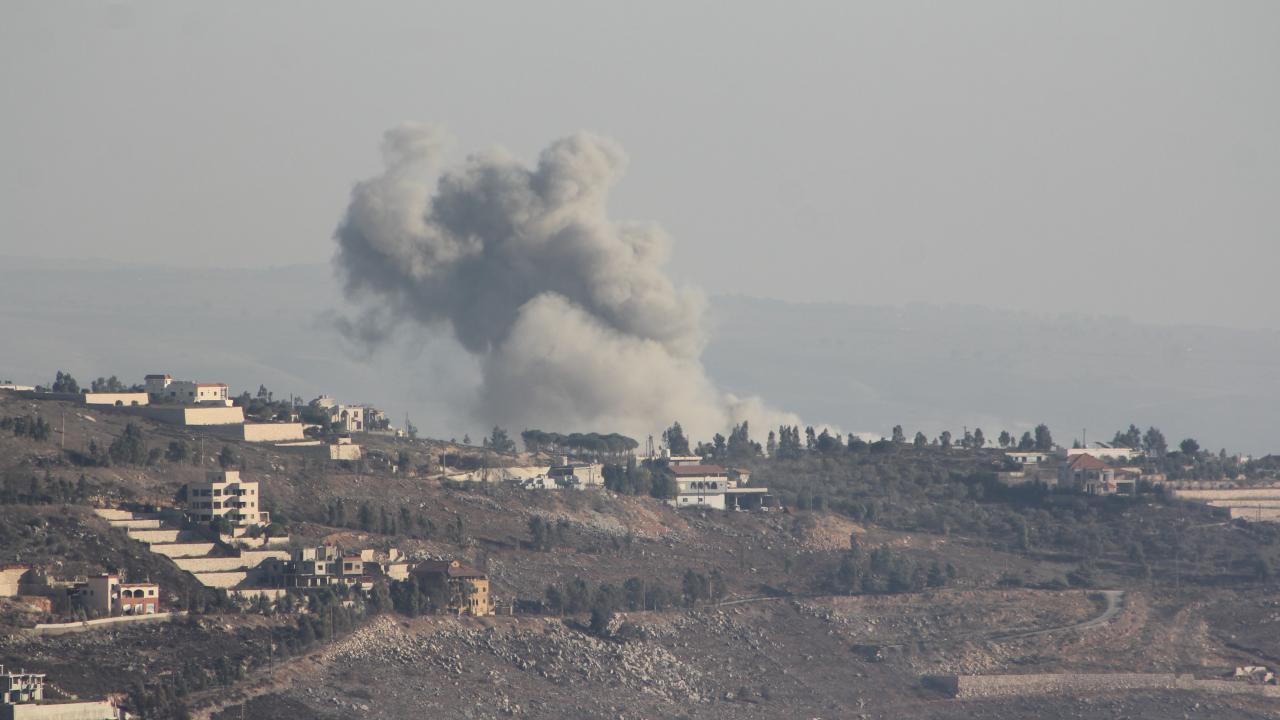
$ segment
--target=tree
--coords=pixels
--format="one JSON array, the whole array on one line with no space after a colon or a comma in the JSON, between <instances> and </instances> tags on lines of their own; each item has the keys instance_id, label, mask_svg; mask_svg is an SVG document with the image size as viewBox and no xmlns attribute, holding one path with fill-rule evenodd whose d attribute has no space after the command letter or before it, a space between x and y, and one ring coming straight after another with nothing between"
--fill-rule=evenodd
<instances>
[{"instance_id":1,"label":"tree","mask_svg":"<svg viewBox=\"0 0 1280 720\"><path fill-rule=\"evenodd\" d=\"M688 441L678 420L662 434L663 443L668 449L671 455L688 455L690 451Z\"/></svg>"},{"instance_id":2,"label":"tree","mask_svg":"<svg viewBox=\"0 0 1280 720\"><path fill-rule=\"evenodd\" d=\"M766 453L768 457L772 458L776 456L778 444L777 443L775 432L771 430L768 434L766 446Z\"/></svg>"},{"instance_id":3,"label":"tree","mask_svg":"<svg viewBox=\"0 0 1280 720\"><path fill-rule=\"evenodd\" d=\"M1182 454L1191 457L1197 456L1200 450L1200 447L1197 441L1191 438L1182 440L1179 446Z\"/></svg>"},{"instance_id":4,"label":"tree","mask_svg":"<svg viewBox=\"0 0 1280 720\"><path fill-rule=\"evenodd\" d=\"M976 428L973 433L972 443L974 448L982 449L986 444L986 439L981 428Z\"/></svg>"},{"instance_id":5,"label":"tree","mask_svg":"<svg viewBox=\"0 0 1280 720\"><path fill-rule=\"evenodd\" d=\"M410 420L409 416L406 413L405 420L405 432L411 440L416 440L418 433L418 429Z\"/></svg>"},{"instance_id":6,"label":"tree","mask_svg":"<svg viewBox=\"0 0 1280 720\"><path fill-rule=\"evenodd\" d=\"M1030 431L1026 431L1022 436L1018 444L1018 450L1023 451L1029 451L1035 448L1036 444L1034 439Z\"/></svg>"},{"instance_id":7,"label":"tree","mask_svg":"<svg viewBox=\"0 0 1280 720\"><path fill-rule=\"evenodd\" d=\"M1044 452L1053 450L1053 440L1049 428L1043 423L1036 426L1034 438L1034 446L1036 450Z\"/></svg>"},{"instance_id":8,"label":"tree","mask_svg":"<svg viewBox=\"0 0 1280 720\"><path fill-rule=\"evenodd\" d=\"M913 441L913 445L917 448L922 448L928 445L928 440L923 432L918 431L915 435Z\"/></svg>"},{"instance_id":9,"label":"tree","mask_svg":"<svg viewBox=\"0 0 1280 720\"><path fill-rule=\"evenodd\" d=\"M125 392L127 389L121 381L114 374L108 378L99 377L91 382L91 392L107 392L114 393Z\"/></svg>"},{"instance_id":10,"label":"tree","mask_svg":"<svg viewBox=\"0 0 1280 720\"><path fill-rule=\"evenodd\" d=\"M56 373L55 380L50 390L55 393L68 393L77 394L81 391L77 382L70 373L65 373L59 369Z\"/></svg>"},{"instance_id":11,"label":"tree","mask_svg":"<svg viewBox=\"0 0 1280 720\"><path fill-rule=\"evenodd\" d=\"M1006 430L1002 430L998 438L998 442L1001 448L1006 448L1013 444L1014 440L1011 434Z\"/></svg>"},{"instance_id":12,"label":"tree","mask_svg":"<svg viewBox=\"0 0 1280 720\"><path fill-rule=\"evenodd\" d=\"M1155 457L1161 457L1165 455L1167 451L1167 444L1162 432L1153 426L1148 428L1143 437L1142 444L1145 451L1148 455Z\"/></svg>"},{"instance_id":13,"label":"tree","mask_svg":"<svg viewBox=\"0 0 1280 720\"><path fill-rule=\"evenodd\" d=\"M939 437L939 443L942 448L945 449L949 448L951 446L951 442L952 436L950 431L943 431Z\"/></svg>"},{"instance_id":14,"label":"tree","mask_svg":"<svg viewBox=\"0 0 1280 720\"><path fill-rule=\"evenodd\" d=\"M174 440L169 442L167 450L165 454L166 459L174 463L186 461L190 454L189 448L185 442L181 440Z\"/></svg>"},{"instance_id":15,"label":"tree","mask_svg":"<svg viewBox=\"0 0 1280 720\"><path fill-rule=\"evenodd\" d=\"M1127 431L1117 431L1113 439L1113 444L1135 449L1141 448L1143 439L1141 430L1135 424L1130 424Z\"/></svg>"},{"instance_id":16,"label":"tree","mask_svg":"<svg viewBox=\"0 0 1280 720\"><path fill-rule=\"evenodd\" d=\"M223 445L217 457L218 465L225 470L230 468L237 464L238 459L231 447L227 445Z\"/></svg>"},{"instance_id":17,"label":"tree","mask_svg":"<svg viewBox=\"0 0 1280 720\"><path fill-rule=\"evenodd\" d=\"M148 455L142 431L138 426L130 422L126 426L122 435L112 442L108 450L108 454L113 462L125 464L141 465L146 462Z\"/></svg>"},{"instance_id":18,"label":"tree","mask_svg":"<svg viewBox=\"0 0 1280 720\"><path fill-rule=\"evenodd\" d=\"M905 434L901 425L895 425L892 430L892 442L900 444L905 442Z\"/></svg>"},{"instance_id":19,"label":"tree","mask_svg":"<svg viewBox=\"0 0 1280 720\"><path fill-rule=\"evenodd\" d=\"M516 444L508 435L506 431L495 425L493 428L490 436L482 441L483 447L499 452L506 453L514 453L516 450Z\"/></svg>"}]
</instances>

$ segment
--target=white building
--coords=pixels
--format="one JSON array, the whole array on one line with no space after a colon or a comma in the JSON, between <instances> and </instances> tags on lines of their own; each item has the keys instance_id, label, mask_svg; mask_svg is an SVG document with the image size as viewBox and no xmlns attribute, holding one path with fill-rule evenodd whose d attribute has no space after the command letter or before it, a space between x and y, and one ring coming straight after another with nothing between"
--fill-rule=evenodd
<instances>
[{"instance_id":1,"label":"white building","mask_svg":"<svg viewBox=\"0 0 1280 720\"><path fill-rule=\"evenodd\" d=\"M1143 455L1142 451L1136 449L1099 442L1090 443L1088 448L1072 448L1067 450L1068 459L1078 455L1090 455L1102 459L1126 462Z\"/></svg>"},{"instance_id":2,"label":"white building","mask_svg":"<svg viewBox=\"0 0 1280 720\"><path fill-rule=\"evenodd\" d=\"M241 481L238 471L211 472L204 483L187 483L187 517L194 522L210 522L217 518L224 518L235 526L265 525L270 523L269 513L260 511L259 483L255 481Z\"/></svg>"},{"instance_id":3,"label":"white building","mask_svg":"<svg viewBox=\"0 0 1280 720\"><path fill-rule=\"evenodd\" d=\"M1052 452L1042 451L1009 451L1005 453L1007 457L1020 465L1039 465L1050 461L1053 456Z\"/></svg>"},{"instance_id":4,"label":"white building","mask_svg":"<svg viewBox=\"0 0 1280 720\"><path fill-rule=\"evenodd\" d=\"M669 467L675 476L677 487L676 496L667 502L678 508L694 507L699 508L726 509L725 494L730 484L727 470L717 465L687 464L677 464Z\"/></svg>"},{"instance_id":5,"label":"white building","mask_svg":"<svg viewBox=\"0 0 1280 720\"><path fill-rule=\"evenodd\" d=\"M183 380L174 380L169 374L148 374L144 379L145 389L152 402L164 403L217 405L228 406L232 405L227 384L221 383L201 383Z\"/></svg>"}]
</instances>

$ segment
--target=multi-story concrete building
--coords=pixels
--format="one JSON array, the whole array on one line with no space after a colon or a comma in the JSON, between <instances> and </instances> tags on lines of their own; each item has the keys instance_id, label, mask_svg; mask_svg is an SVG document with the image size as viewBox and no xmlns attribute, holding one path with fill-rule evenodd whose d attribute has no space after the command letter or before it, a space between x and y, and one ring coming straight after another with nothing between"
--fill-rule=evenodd
<instances>
[{"instance_id":1,"label":"multi-story concrete building","mask_svg":"<svg viewBox=\"0 0 1280 720\"><path fill-rule=\"evenodd\" d=\"M490 591L490 583L485 573L479 569L463 565L457 560L425 561L417 565L411 572L424 587L432 587L443 588L447 596L447 611L461 615L485 616L493 615L495 610Z\"/></svg>"},{"instance_id":2,"label":"multi-story concrete building","mask_svg":"<svg viewBox=\"0 0 1280 720\"><path fill-rule=\"evenodd\" d=\"M133 717L120 708L110 699L95 701L54 701L46 698L44 693L46 675L41 673L9 672L0 664L0 720L124 720L128 717Z\"/></svg>"},{"instance_id":3,"label":"multi-story concrete building","mask_svg":"<svg viewBox=\"0 0 1280 720\"><path fill-rule=\"evenodd\" d=\"M678 508L693 507L725 510L725 492L729 486L728 470L716 465L692 464L678 464L668 467L675 477L677 487L675 496L667 502Z\"/></svg>"},{"instance_id":4,"label":"multi-story concrete building","mask_svg":"<svg viewBox=\"0 0 1280 720\"><path fill-rule=\"evenodd\" d=\"M204 483L189 483L186 487L186 515L192 522L209 522L222 517L235 526L265 525L270 523L269 513L260 511L259 483L255 481L241 481L239 471L211 472Z\"/></svg>"},{"instance_id":5,"label":"multi-story concrete building","mask_svg":"<svg viewBox=\"0 0 1280 720\"><path fill-rule=\"evenodd\" d=\"M77 589L76 597L86 610L99 616L155 614L159 611L159 585L154 583L131 583L121 582L121 578L115 574L108 573L88 578L86 585Z\"/></svg>"},{"instance_id":6,"label":"multi-story concrete building","mask_svg":"<svg viewBox=\"0 0 1280 720\"><path fill-rule=\"evenodd\" d=\"M682 463L667 468L676 476L676 495L667 502L677 508L698 508L748 510L755 509L767 509L772 506L773 500L765 487L746 487L750 472L739 469L728 469L717 465Z\"/></svg>"},{"instance_id":7,"label":"multi-story concrete building","mask_svg":"<svg viewBox=\"0 0 1280 720\"><path fill-rule=\"evenodd\" d=\"M268 562L265 566L269 582L274 586L292 588L315 588L336 585L356 586L365 589L371 588L375 580L380 576L393 580L408 579L410 563L398 549L392 548L385 554L368 548L356 553L346 552L338 545L322 545L294 550L289 560Z\"/></svg>"},{"instance_id":8,"label":"multi-story concrete building","mask_svg":"<svg viewBox=\"0 0 1280 720\"><path fill-rule=\"evenodd\" d=\"M0 703L11 705L43 701L44 697L45 674L20 672L6 672L4 666L0 664Z\"/></svg>"}]
</instances>

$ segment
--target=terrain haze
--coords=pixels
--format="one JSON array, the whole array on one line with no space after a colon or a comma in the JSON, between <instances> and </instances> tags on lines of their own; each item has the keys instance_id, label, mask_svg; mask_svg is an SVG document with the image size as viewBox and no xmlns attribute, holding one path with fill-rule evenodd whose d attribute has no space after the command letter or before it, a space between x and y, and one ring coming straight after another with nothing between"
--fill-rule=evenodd
<instances>
[{"instance_id":1,"label":"terrain haze","mask_svg":"<svg viewBox=\"0 0 1280 720\"><path fill-rule=\"evenodd\" d=\"M1166 1L1053 3L743 2L723 7L668 2L527 4L282 2L264 3L114 2L88 5L19 0L0 6L0 85L8 101L0 134L0 255L107 258L129 262L248 268L324 261L333 251L332 236L355 182L378 172L381 133L407 120L444 124L457 138L451 160L499 144L527 163L549 141L585 128L620 142L632 161L611 197L611 217L658 222L673 238L672 275L707 292L877 305L962 303L1039 312L1118 315L1144 322L1280 329L1273 275L1280 255L1280 82L1279 3Z\"/></svg>"},{"instance_id":2,"label":"terrain haze","mask_svg":"<svg viewBox=\"0 0 1280 720\"><path fill-rule=\"evenodd\" d=\"M969 306L809 304L740 296L713 296L710 305L710 342L702 357L711 378L726 391L756 394L814 424L831 423L846 431L888 434L894 424L931 435L981 426L991 442L1002 428L1020 433L1046 421L1058 442L1068 444L1086 428L1089 440L1105 440L1130 423L1159 426L1173 443L1191 435L1208 448L1256 454L1277 450L1274 432L1280 422L1280 332L1146 324L1118 317L1038 314ZM332 320L347 309L332 269L324 264L255 269L204 269L0 257L0 322L6 330L0 377L30 384L51 382L55 369L69 370L85 386L94 376L114 374L135 383L147 372L170 372L180 377L230 383L235 394L264 384L280 398L292 392L308 400L325 392L347 402L368 402L388 411L398 426L407 412L425 434L438 437L480 436L486 428L463 412L480 382L475 358L466 354L443 327L438 334L404 328L392 345L370 354L344 340ZM610 428L546 428L559 431L609 431Z\"/></svg>"}]
</instances>

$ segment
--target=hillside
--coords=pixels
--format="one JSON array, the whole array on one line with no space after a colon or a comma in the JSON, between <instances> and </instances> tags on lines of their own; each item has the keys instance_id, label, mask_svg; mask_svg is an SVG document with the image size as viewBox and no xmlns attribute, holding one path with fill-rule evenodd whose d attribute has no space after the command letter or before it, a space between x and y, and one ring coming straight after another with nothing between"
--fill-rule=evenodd
<instances>
[{"instance_id":1,"label":"hillside","mask_svg":"<svg viewBox=\"0 0 1280 720\"><path fill-rule=\"evenodd\" d=\"M263 506L288 528L295 544L337 540L350 548L398 546L416 557L453 557L486 569L503 608L524 600L521 613L483 618L403 615L355 596L350 607L317 606L313 613L267 612L212 600L184 621L35 639L19 628L30 616L5 613L0 663L48 673L64 695L123 694L148 717L407 717L779 717L1064 718L1088 713L1150 718L1195 706L1191 717L1253 718L1274 717L1275 699L1184 690L1097 694L1047 704L1036 697L952 699L922 681L930 675L1053 672L1207 672L1242 664L1275 664L1280 646L1269 641L1274 587L1249 569L1258 556L1275 561L1278 534L1261 527L1222 523L1209 510L1150 497L1136 501L1100 498L1056 508L1054 498L1000 497L983 490L998 453L905 447L891 454L808 455L796 461L749 460L756 477L776 484L785 513L679 512L652 499L597 489L536 492L505 485L440 481L432 468L442 451L482 453L441 442L360 438L368 449L392 456L409 453L411 472L327 463L281 448L244 444L222 432L171 428L121 414L0 395L0 418L39 413L57 429L47 441L0 434L0 470L7 489L0 562L56 562L74 572L120 567L161 581L169 607L189 607L198 590L183 573L91 515L90 504L169 504L183 483L201 476L225 444L245 475L261 482ZM178 439L205 450L205 465L159 459L149 466L79 466L88 442L108 443L135 421L150 448ZM624 593L607 630L592 630L587 610L528 612L552 584L569 592L578 577L590 594ZM723 591L687 604L682 596L687 571L722 580ZM547 550L532 547L529 521L537 516L560 528ZM869 585L843 584L853 535ZM628 607L625 591L634 578L661 610ZM1176 554L1170 548L1169 529L1178 529ZM1107 600L1100 589L1124 591Z\"/></svg>"}]
</instances>

